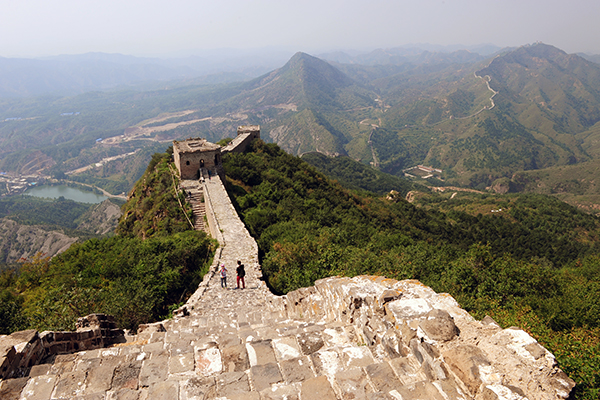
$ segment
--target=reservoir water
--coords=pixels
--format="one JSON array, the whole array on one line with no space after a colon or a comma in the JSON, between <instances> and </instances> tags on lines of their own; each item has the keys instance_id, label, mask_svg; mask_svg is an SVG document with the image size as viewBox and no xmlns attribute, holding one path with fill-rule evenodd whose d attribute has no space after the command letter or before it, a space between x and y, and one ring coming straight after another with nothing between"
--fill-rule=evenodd
<instances>
[{"instance_id":1,"label":"reservoir water","mask_svg":"<svg viewBox=\"0 0 600 400\"><path fill-rule=\"evenodd\" d=\"M83 203L99 203L107 199L108 197L90 192L71 187L65 185L49 186L43 185L30 188L31 189L26 190L24 194L36 197L49 198L57 198L61 197Z\"/></svg>"}]
</instances>

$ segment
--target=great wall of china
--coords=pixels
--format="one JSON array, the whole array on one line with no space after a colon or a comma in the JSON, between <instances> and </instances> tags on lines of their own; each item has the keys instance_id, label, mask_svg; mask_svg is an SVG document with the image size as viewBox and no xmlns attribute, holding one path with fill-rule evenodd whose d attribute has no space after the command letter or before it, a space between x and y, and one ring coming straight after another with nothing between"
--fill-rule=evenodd
<instances>
[{"instance_id":1,"label":"great wall of china","mask_svg":"<svg viewBox=\"0 0 600 400\"><path fill-rule=\"evenodd\" d=\"M205 207L195 207L195 213L205 213L211 235L220 243L210 270L197 290L172 319L142 326L136 335L124 335L105 316L95 315L81 319L76 332L20 332L0 338L0 399L40 400L44 399L128 400L257 399L305 400L348 399L432 399L436 400L475 399L479 400L566 399L575 383L557 367L555 357L524 331L515 327L502 329L489 317L477 322L449 295L437 293L415 280L398 281L372 276L349 278L333 277L317 281L314 287L300 289L283 296L274 296L263 282L258 257L258 247L234 209L220 175L214 171L209 179L181 180L181 187ZM237 259L246 265L246 290L222 289L215 269L223 262L229 269L228 284L233 287ZM239 137L225 149L234 152L238 143L247 143L247 139Z\"/></svg>"}]
</instances>

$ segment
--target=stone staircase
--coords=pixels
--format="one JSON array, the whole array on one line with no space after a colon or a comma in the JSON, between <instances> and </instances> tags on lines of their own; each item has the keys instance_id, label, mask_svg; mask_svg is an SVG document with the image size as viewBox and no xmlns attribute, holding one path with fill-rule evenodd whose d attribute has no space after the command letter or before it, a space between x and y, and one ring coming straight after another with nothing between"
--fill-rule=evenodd
<instances>
[{"instance_id":1,"label":"stone staircase","mask_svg":"<svg viewBox=\"0 0 600 400\"><path fill-rule=\"evenodd\" d=\"M124 400L260 399L271 400L384 399L483 400L556 399L567 398L574 383L557 367L553 356L523 331L516 328L502 329L491 320L476 321L448 295L438 294L416 281L395 281L379 277L333 278L318 281L314 287L302 289L281 297L271 294L262 279L257 246L238 217L218 176L214 177L203 186L207 206L216 218L219 247L210 271L196 292L172 319L140 327L137 335L125 337L126 341L112 347L55 356L31 368L28 376L0 381L0 400L38 400L45 399ZM239 260L246 265L246 289L236 289L235 266ZM216 270L223 263L228 269L227 288L222 288Z\"/></svg>"},{"instance_id":2,"label":"stone staircase","mask_svg":"<svg viewBox=\"0 0 600 400\"><path fill-rule=\"evenodd\" d=\"M203 231L209 233L207 224L205 220L206 212L204 200L203 185L196 181L190 180L182 181L181 187L188 195L188 201L192 206L194 217L194 230Z\"/></svg>"}]
</instances>

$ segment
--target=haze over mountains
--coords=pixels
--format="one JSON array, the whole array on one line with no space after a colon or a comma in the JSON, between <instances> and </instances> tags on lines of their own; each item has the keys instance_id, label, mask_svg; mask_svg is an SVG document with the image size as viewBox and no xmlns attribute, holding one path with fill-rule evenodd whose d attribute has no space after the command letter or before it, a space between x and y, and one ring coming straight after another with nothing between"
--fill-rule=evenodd
<instances>
[{"instance_id":1,"label":"haze over mountains","mask_svg":"<svg viewBox=\"0 0 600 400\"><path fill-rule=\"evenodd\" d=\"M33 59L0 57L0 97L21 97L47 95L73 95L91 91L128 87L133 85L142 89L160 87L155 83L177 81L177 85L206 83L210 84L241 81L256 77L284 63L291 56L289 52L271 50L254 52L227 50L205 51L202 55L167 59L138 57L119 54L91 53L76 55L63 55Z\"/></svg>"},{"instance_id":2,"label":"haze over mountains","mask_svg":"<svg viewBox=\"0 0 600 400\"><path fill-rule=\"evenodd\" d=\"M290 51L279 49L264 48L266 49L242 50L228 49L206 50L192 56L169 58L138 57L120 54L92 53L73 55L62 55L38 58L8 58L0 57L0 97L21 97L45 95L72 95L95 90L101 90L134 85L141 88L153 88L152 82L158 81L165 82L182 81L177 84L211 84L249 80L281 66L294 54ZM422 63L429 57L436 57L453 52L470 53L472 57L483 57L498 51L499 47L489 44L469 47L459 46L439 46L418 44L402 47L369 51L353 51L322 54L317 56L328 61L369 65L378 64L396 64L408 62Z\"/></svg>"},{"instance_id":3,"label":"haze over mountains","mask_svg":"<svg viewBox=\"0 0 600 400\"><path fill-rule=\"evenodd\" d=\"M0 105L0 120L15 118L0 124L0 144L4 150L0 165L1 170L23 172L22 167L36 149L38 170L59 175L97 160L174 139L200 135L214 142L232 135L239 124L261 124L263 137L297 156L314 150L327 155L345 155L395 175L403 175L403 170L421 163L443 170L442 177L447 183L481 189L492 186L501 191L535 190L551 193L572 192L566 178L547 183L544 176L558 176L548 169L578 166L586 171L600 163L600 65L541 42L513 49L484 48L481 52L462 50L439 52L413 48L400 48L361 53L330 53L316 57L298 52L282 66L243 83L225 83L258 73L277 63L277 57L266 59L237 58L238 68L211 78L197 77L211 65L191 60L172 62L115 55L94 54L56 57L48 60L29 60L32 69L13 69L22 79L6 79L0 86L1 93L29 94L57 86L73 93L112 87L111 93L96 92L61 98L17 100L4 99ZM576 184L578 195L598 195L594 180ZM72 118L57 117L68 110L82 113ZM96 143L95 138L115 138L126 133L122 139ZM96 179L105 179L116 173L104 170ZM125 91L113 89L120 85L134 85ZM53 65L43 73L33 67ZM533 176L531 171L550 171L545 174ZM16 60L0 60L6 66ZM127 170L125 160L119 170ZM131 137L127 133L144 131ZM211 79L219 85L206 84Z\"/></svg>"}]
</instances>

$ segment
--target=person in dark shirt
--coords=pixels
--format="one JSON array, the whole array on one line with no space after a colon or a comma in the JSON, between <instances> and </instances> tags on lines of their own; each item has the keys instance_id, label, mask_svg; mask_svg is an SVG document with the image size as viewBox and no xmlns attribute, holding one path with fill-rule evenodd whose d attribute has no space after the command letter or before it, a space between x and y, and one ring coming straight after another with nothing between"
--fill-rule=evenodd
<instances>
[{"instance_id":1,"label":"person in dark shirt","mask_svg":"<svg viewBox=\"0 0 600 400\"><path fill-rule=\"evenodd\" d=\"M237 261L238 265L236 269L237 277L237 287L239 290L240 286L240 280L242 284L242 289L245 289L245 279L244 281L245 273L245 269L243 264L239 260Z\"/></svg>"}]
</instances>

